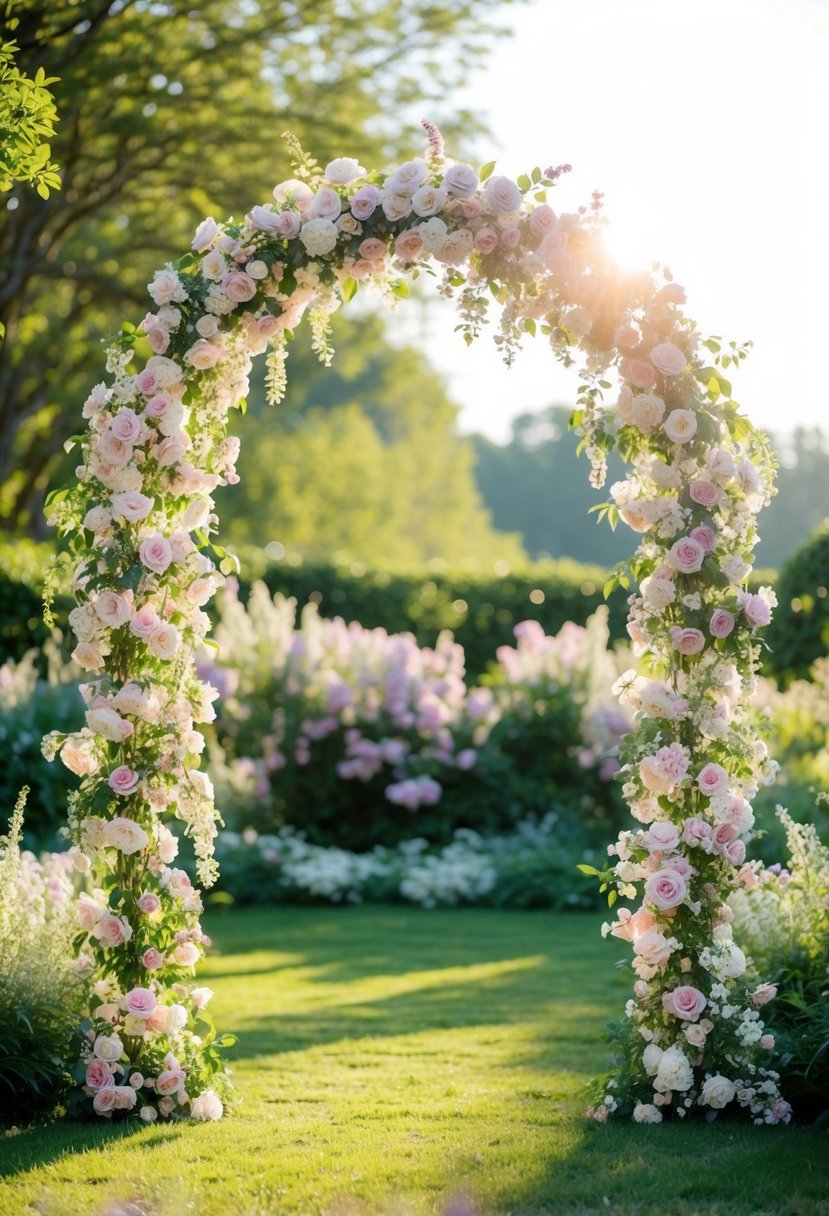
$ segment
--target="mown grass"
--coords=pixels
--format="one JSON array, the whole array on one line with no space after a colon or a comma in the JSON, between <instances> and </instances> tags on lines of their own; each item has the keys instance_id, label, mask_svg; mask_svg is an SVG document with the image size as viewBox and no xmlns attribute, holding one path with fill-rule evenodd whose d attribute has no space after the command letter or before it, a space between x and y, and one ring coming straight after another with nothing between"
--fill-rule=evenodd
<instances>
[{"instance_id":1,"label":"mown grass","mask_svg":"<svg viewBox=\"0 0 829 1216\"><path fill-rule=\"evenodd\" d=\"M613 946L600 942L594 916L466 910L442 912L355 907L342 910L285 909L236 911L214 916L209 926L220 949L201 975L216 991L214 1009L219 1025L240 1033L233 1064L240 1102L232 1118L215 1125L159 1127L54 1124L0 1138L0 1216L120 1216L126 1212L162 1216L191 1212L204 1216L462 1216L614 1213L618 1216L818 1216L829 1211L829 1140L804 1129L759 1129L721 1120L712 1126L596 1127L581 1118L584 1085L605 1063L600 1028L623 1004L628 981L613 969Z\"/></svg>"}]
</instances>

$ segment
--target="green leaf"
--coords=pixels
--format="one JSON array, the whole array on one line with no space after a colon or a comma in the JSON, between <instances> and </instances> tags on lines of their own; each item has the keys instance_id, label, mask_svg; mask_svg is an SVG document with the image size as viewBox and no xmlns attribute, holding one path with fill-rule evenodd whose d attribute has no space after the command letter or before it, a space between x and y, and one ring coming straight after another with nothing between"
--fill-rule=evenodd
<instances>
[{"instance_id":1,"label":"green leaf","mask_svg":"<svg viewBox=\"0 0 829 1216\"><path fill-rule=\"evenodd\" d=\"M492 174L496 163L494 160L486 163L481 169L479 173L479 178L481 182L485 182Z\"/></svg>"},{"instance_id":2,"label":"green leaf","mask_svg":"<svg viewBox=\"0 0 829 1216\"><path fill-rule=\"evenodd\" d=\"M595 867L585 864L578 864L576 868L585 875L594 876L598 875L599 871Z\"/></svg>"},{"instance_id":3,"label":"green leaf","mask_svg":"<svg viewBox=\"0 0 829 1216\"><path fill-rule=\"evenodd\" d=\"M349 276L344 279L340 286L340 291L343 299L346 303L352 299L357 291L357 281Z\"/></svg>"},{"instance_id":4,"label":"green leaf","mask_svg":"<svg viewBox=\"0 0 829 1216\"><path fill-rule=\"evenodd\" d=\"M392 292L396 297L403 298L408 298L410 295L410 288L408 283L404 280L399 280L392 285Z\"/></svg>"}]
</instances>

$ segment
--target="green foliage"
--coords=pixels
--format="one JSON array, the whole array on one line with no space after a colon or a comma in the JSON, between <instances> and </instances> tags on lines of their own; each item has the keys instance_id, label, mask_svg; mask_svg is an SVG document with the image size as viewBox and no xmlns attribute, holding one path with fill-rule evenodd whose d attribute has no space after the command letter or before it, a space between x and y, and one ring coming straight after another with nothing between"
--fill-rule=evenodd
<instances>
[{"instance_id":1,"label":"green foliage","mask_svg":"<svg viewBox=\"0 0 829 1216\"><path fill-rule=\"evenodd\" d=\"M48 763L41 753L41 739L51 729L66 732L80 729L83 725L83 703L77 687L78 671L72 666L66 668L53 642L47 644L44 652L29 651L19 663L10 660L0 667L0 749L4 758L0 770L0 820L5 808L12 806L17 790L25 781L31 788L27 831L41 843L53 839L66 822L68 794L78 786L78 779L61 763ZM38 668L46 668L46 674L41 674Z\"/></svg>"},{"instance_id":2,"label":"green foliage","mask_svg":"<svg viewBox=\"0 0 829 1216\"><path fill-rule=\"evenodd\" d=\"M16 184L33 185L41 198L48 199L50 191L61 187L57 164L51 161L50 141L54 138L57 113L49 86L59 78L47 76L42 66L37 68L32 78L21 72L15 61L19 48L14 41L0 43L0 192L8 192ZM16 21L6 18L6 28L14 28Z\"/></svg>"},{"instance_id":3,"label":"green foliage","mask_svg":"<svg viewBox=\"0 0 829 1216\"><path fill-rule=\"evenodd\" d=\"M785 811L778 811L786 836L788 857L787 870L781 872L780 866L760 872L748 892L737 892L731 900L736 916L737 941L745 941L758 979L775 983L777 990L774 1000L762 1010L768 1031L774 1033L783 1093L793 1105L796 1117L829 1126L829 848L821 842L813 826L796 823Z\"/></svg>"},{"instance_id":4,"label":"green foliage","mask_svg":"<svg viewBox=\"0 0 829 1216\"><path fill-rule=\"evenodd\" d=\"M40 649L51 635L43 620L43 593L48 573L54 559L54 547L47 543L38 544L25 538L8 539L0 537L0 664L8 659L19 660L34 647ZM66 586L60 584L53 606L54 612L65 628L69 612L74 605Z\"/></svg>"},{"instance_id":5,"label":"green foliage","mask_svg":"<svg viewBox=\"0 0 829 1216\"><path fill-rule=\"evenodd\" d=\"M100 373L101 341L123 315L139 323L149 304L145 287L156 267L186 251L198 221L206 214L238 214L269 197L274 184L292 173L278 134L288 126L325 161L344 152L376 164L423 147L416 123L423 108L460 138L479 127L469 112L450 113L456 87L492 41L494 0L375 0L369 19L335 0L265 0L253 5L228 0L172 0L159 6L96 0L16 0L16 66L25 75L60 75L60 121L51 147L63 170L63 189L45 202L32 191L17 192L18 208L6 214L0 238L0 321L7 329L9 354L0 371L0 516L34 528L50 476L62 482L75 463L63 453L63 442L75 429L80 405Z\"/></svg>"},{"instance_id":6,"label":"green foliage","mask_svg":"<svg viewBox=\"0 0 829 1216\"><path fill-rule=\"evenodd\" d=\"M778 606L765 636L770 653L765 656L764 668L784 685L795 679L806 677L813 662L829 653L829 523L824 522L793 555L783 568L777 586Z\"/></svg>"},{"instance_id":7,"label":"green foliage","mask_svg":"<svg viewBox=\"0 0 829 1216\"><path fill-rule=\"evenodd\" d=\"M28 790L24 787L11 818L7 837L0 838L0 1121L19 1124L55 1109L64 1098L70 1082L65 1063L70 1057L70 1043L79 1017L79 985L72 973L71 937L74 929L68 903L69 885L58 875L51 875L52 889L43 881L48 877L32 857L20 853L24 804Z\"/></svg>"}]
</instances>

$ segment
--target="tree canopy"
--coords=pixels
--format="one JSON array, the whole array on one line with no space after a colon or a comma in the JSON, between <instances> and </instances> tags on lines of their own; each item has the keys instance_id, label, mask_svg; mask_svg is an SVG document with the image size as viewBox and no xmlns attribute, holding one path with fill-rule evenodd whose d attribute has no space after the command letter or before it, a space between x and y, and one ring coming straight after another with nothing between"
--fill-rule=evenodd
<instances>
[{"instance_id":1,"label":"tree canopy","mask_svg":"<svg viewBox=\"0 0 829 1216\"><path fill-rule=\"evenodd\" d=\"M44 199L18 185L0 233L0 321L8 331L0 368L0 513L11 526L35 523L50 469L75 423L91 379L100 377L101 342L126 316L139 322L147 307L145 287L155 267L186 249L197 221L205 214L230 215L268 198L271 187L290 172L280 135L288 127L322 160L345 153L381 163L422 143L412 132L423 108L454 134L477 129L470 113L447 114L440 101L450 82L454 89L492 41L494 0L260 0L254 5L228 0L166 0L162 6L142 0L19 0L15 7L16 68L29 78L59 76L58 105L61 115L51 150L62 169L63 189Z\"/></svg>"}]
</instances>

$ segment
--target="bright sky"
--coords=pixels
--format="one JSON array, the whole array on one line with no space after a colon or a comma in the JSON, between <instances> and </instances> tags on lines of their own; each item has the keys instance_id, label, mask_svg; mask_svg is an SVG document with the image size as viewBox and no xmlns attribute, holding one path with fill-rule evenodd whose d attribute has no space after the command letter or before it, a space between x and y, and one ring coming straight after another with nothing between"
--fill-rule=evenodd
<instances>
[{"instance_id":1,"label":"bright sky","mask_svg":"<svg viewBox=\"0 0 829 1216\"><path fill-rule=\"evenodd\" d=\"M536 0L504 11L515 37L500 43L487 70L477 77L465 96L490 124L495 143L480 141L480 160L498 158L497 170L514 176L534 166L570 162L574 170L550 195L555 209L574 210L596 188L604 191L614 253L632 266L665 261L688 292L688 311L706 332L755 343L752 355L734 381L734 394L757 424L776 430L817 423L829 430L825 368L829 311L829 4L819 0ZM506 440L513 415L574 398L574 379L558 367L542 340L530 341L518 365L507 371L485 336L470 353L453 329L452 308L438 300L401 309L394 329L426 341L429 358L448 378L453 395L462 405L461 428Z\"/></svg>"}]
</instances>

